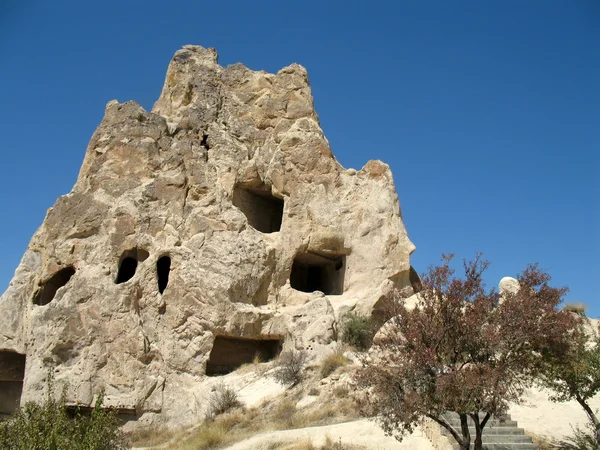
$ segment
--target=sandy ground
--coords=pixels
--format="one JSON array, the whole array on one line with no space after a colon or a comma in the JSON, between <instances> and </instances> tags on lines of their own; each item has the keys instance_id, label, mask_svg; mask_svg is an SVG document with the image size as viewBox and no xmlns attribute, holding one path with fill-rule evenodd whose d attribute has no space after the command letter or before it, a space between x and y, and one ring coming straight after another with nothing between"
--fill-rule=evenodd
<instances>
[{"instance_id":1,"label":"sandy ground","mask_svg":"<svg viewBox=\"0 0 600 450\"><path fill-rule=\"evenodd\" d=\"M577 425L581 427L585 425L587 416L580 405L576 401L572 401L563 403L555 403L550 401L548 392L538 389L533 389L526 395L526 403L522 405L516 405L510 408L509 413L513 420L517 421L520 427L529 432L556 439L562 439L572 434L572 428ZM589 403L593 410L597 411L600 410L600 394L594 397Z\"/></svg>"},{"instance_id":2,"label":"sandy ground","mask_svg":"<svg viewBox=\"0 0 600 450\"><path fill-rule=\"evenodd\" d=\"M348 444L360 445L369 449L380 450L434 450L433 444L418 430L400 442L391 437L387 437L381 429L374 423L365 419L355 421L332 425L262 433L228 447L227 450L268 450L278 443L283 447L287 445L306 443L310 440L315 446L323 445L328 437L333 441Z\"/></svg>"}]
</instances>

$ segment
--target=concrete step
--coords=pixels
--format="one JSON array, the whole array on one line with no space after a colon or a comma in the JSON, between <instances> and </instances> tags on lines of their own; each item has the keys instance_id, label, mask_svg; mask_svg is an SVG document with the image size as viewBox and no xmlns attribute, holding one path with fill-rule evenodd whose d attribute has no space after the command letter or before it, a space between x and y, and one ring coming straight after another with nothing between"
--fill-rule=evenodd
<instances>
[{"instance_id":1,"label":"concrete step","mask_svg":"<svg viewBox=\"0 0 600 450\"><path fill-rule=\"evenodd\" d=\"M524 435L524 429L515 427L490 427L486 426L483 431L483 436L490 435ZM442 427L442 435L451 435L449 431L446 428ZM475 427L469 427L469 431L472 437L475 435ZM457 432L461 433L460 425L458 428L455 428Z\"/></svg>"},{"instance_id":2,"label":"concrete step","mask_svg":"<svg viewBox=\"0 0 600 450\"><path fill-rule=\"evenodd\" d=\"M539 450L539 446L537 444L529 443L509 443L487 444L483 443L483 450ZM458 443L452 446L454 449L459 450ZM474 445L472 442L470 448L474 450Z\"/></svg>"},{"instance_id":3,"label":"concrete step","mask_svg":"<svg viewBox=\"0 0 600 450\"><path fill-rule=\"evenodd\" d=\"M512 420L501 421L493 420L489 420L484 429L488 427L496 427L500 428L511 427L517 427L517 422ZM446 419L449 424L454 427L459 429L461 428L461 424L460 420L450 419ZM472 421L469 421L470 428L474 428L474 425Z\"/></svg>"},{"instance_id":4,"label":"concrete step","mask_svg":"<svg viewBox=\"0 0 600 450\"><path fill-rule=\"evenodd\" d=\"M443 417L454 418L459 418L459 414L454 412L447 412L443 414ZM500 419L511 419L511 418L509 414L504 414L500 415L493 416ZM486 413L479 413L479 416L482 420L486 415Z\"/></svg>"},{"instance_id":5,"label":"concrete step","mask_svg":"<svg viewBox=\"0 0 600 450\"><path fill-rule=\"evenodd\" d=\"M539 450L538 444L533 444L530 436L525 435L524 430L518 427L516 421L512 420L508 414L503 416L490 418L483 430L482 438L484 450ZM461 432L461 424L459 414L451 413L447 413L443 416L449 424L460 434ZM475 429L473 421L469 417L468 421L470 434L472 439L470 448L474 448L473 440L475 436ZM454 442L450 432L441 426L442 435L449 437L453 443L453 448L459 449L458 444ZM482 420L486 415L480 414Z\"/></svg>"},{"instance_id":6,"label":"concrete step","mask_svg":"<svg viewBox=\"0 0 600 450\"><path fill-rule=\"evenodd\" d=\"M500 443L532 443L532 440L530 436L522 435L483 435L482 437L483 443L495 444Z\"/></svg>"}]
</instances>

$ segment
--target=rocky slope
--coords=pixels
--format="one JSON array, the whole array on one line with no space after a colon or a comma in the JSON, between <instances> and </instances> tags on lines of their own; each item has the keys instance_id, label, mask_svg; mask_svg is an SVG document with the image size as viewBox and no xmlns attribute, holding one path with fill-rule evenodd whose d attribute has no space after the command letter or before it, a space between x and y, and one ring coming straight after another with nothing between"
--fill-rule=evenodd
<instances>
[{"instance_id":1,"label":"rocky slope","mask_svg":"<svg viewBox=\"0 0 600 450\"><path fill-rule=\"evenodd\" d=\"M414 249L403 225L399 203L389 166L379 161L370 161L360 170L344 169L335 159L319 125L305 68L294 64L274 74L252 71L240 64L220 67L215 50L186 45L171 61L161 95L150 113L134 102L109 102L102 122L90 140L77 182L70 193L58 199L33 237L9 287L0 300L0 392L0 412L10 412L15 402L35 399L44 388L44 379L51 368L58 382L68 381L68 401L90 406L100 389L107 391L106 403L146 423L161 421L191 422L204 413L210 377L231 371L256 355L266 361L287 348L307 349L316 357L335 344L340 315L354 308L368 314L395 289L410 289L415 277L408 258Z\"/></svg>"}]
</instances>

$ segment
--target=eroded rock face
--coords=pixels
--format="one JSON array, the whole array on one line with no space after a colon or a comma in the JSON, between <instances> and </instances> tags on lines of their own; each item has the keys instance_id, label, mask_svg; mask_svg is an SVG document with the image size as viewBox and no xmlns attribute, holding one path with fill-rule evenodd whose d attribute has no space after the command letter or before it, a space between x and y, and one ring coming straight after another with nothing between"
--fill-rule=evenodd
<instances>
[{"instance_id":1,"label":"eroded rock face","mask_svg":"<svg viewBox=\"0 0 600 450\"><path fill-rule=\"evenodd\" d=\"M68 400L89 406L99 389L106 389L107 403L134 412L138 416L180 420L185 414L191 421L202 412L206 365L217 336L261 340L278 340L283 348L303 348L317 353L336 343L339 311L355 308L367 312L395 287L411 289L409 254L415 249L406 234L389 166L379 161L370 161L359 171L344 169L335 159L318 123L305 68L294 64L274 74L253 71L240 64L219 67L215 50L188 45L174 54L160 98L150 113L134 102L108 102L103 120L90 141L77 182L70 193L59 198L32 239L7 291L0 299L0 350L26 355L22 402L38 397L49 367L55 370L57 381L69 381Z\"/></svg>"}]
</instances>

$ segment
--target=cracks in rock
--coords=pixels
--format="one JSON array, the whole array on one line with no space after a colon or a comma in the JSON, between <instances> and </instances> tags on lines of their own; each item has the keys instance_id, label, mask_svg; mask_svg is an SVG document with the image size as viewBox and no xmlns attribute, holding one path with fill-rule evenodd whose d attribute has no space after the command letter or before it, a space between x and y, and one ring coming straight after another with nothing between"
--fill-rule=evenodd
<instances>
[{"instance_id":1,"label":"cracks in rock","mask_svg":"<svg viewBox=\"0 0 600 450\"><path fill-rule=\"evenodd\" d=\"M140 305L139 304L140 299L143 297L143 290L138 286L135 292L134 303L134 311L138 319L138 324L140 332L142 336L143 344L143 354L142 358L137 358L146 364L152 359L150 354L151 350L151 345L150 340L144 328L144 322L142 318Z\"/></svg>"},{"instance_id":2,"label":"cracks in rock","mask_svg":"<svg viewBox=\"0 0 600 450\"><path fill-rule=\"evenodd\" d=\"M207 133L203 133L202 138L200 145L205 149L204 156L204 163L208 162L209 156L210 147L208 143L208 137L209 137Z\"/></svg>"},{"instance_id":3,"label":"cracks in rock","mask_svg":"<svg viewBox=\"0 0 600 450\"><path fill-rule=\"evenodd\" d=\"M182 220L180 224L180 226L183 222L183 218L185 215L185 210L187 203L187 199L190 189L189 179L186 172L184 172L185 179L184 184L184 189L185 189L182 208Z\"/></svg>"},{"instance_id":4,"label":"cracks in rock","mask_svg":"<svg viewBox=\"0 0 600 450\"><path fill-rule=\"evenodd\" d=\"M176 228L177 230L181 230L185 223L187 218L186 209L187 204L188 200L188 196L190 195L190 191L192 188L190 184L189 178L186 171L184 171L185 180L184 183L184 191L182 207L181 212L181 219L178 224Z\"/></svg>"},{"instance_id":5,"label":"cracks in rock","mask_svg":"<svg viewBox=\"0 0 600 450\"><path fill-rule=\"evenodd\" d=\"M210 148L207 141L208 137L208 134L203 134L203 136L200 145L201 145L205 148L207 152L211 149Z\"/></svg>"}]
</instances>

